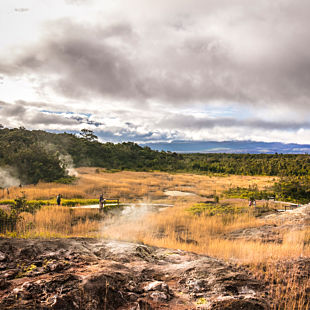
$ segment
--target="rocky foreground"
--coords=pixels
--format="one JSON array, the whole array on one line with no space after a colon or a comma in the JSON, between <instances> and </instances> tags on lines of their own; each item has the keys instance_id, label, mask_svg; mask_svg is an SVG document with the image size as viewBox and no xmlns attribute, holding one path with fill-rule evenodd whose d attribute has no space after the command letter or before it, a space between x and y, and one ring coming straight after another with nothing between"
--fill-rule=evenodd
<instances>
[{"instance_id":1,"label":"rocky foreground","mask_svg":"<svg viewBox=\"0 0 310 310\"><path fill-rule=\"evenodd\" d=\"M0 241L0 309L89 309L93 310L100 309L214 309L228 310L239 309L260 310L269 309L268 299L263 285L249 276L246 272L220 260L178 250L172 250L116 241L106 241L82 238L66 239L38 240L7 239L3 238Z\"/></svg>"}]
</instances>

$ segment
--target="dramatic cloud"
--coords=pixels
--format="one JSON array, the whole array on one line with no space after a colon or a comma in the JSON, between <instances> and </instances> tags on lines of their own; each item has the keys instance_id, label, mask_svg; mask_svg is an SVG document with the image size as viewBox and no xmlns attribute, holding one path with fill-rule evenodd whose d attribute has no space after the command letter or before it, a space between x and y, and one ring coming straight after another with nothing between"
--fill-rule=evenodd
<instances>
[{"instance_id":1,"label":"dramatic cloud","mask_svg":"<svg viewBox=\"0 0 310 310\"><path fill-rule=\"evenodd\" d=\"M104 111L100 112L93 109L91 113L72 112L69 110L70 106L64 106L57 111L53 110L53 104L19 101L14 103L0 102L0 124L10 127L25 126L32 129L45 129L58 132L63 131L78 133L84 128L92 129L99 137L101 141L111 141L115 142L128 141L144 142L151 141L194 140L252 140L277 141L286 142L291 141L300 143L310 138L310 122L296 120L272 122L262 120L258 118L249 118L241 120L231 117L205 117L176 112L169 112L163 113L156 111L142 111L138 114L132 109L123 110L111 108L108 114ZM268 138L264 137L268 131Z\"/></svg>"},{"instance_id":2,"label":"dramatic cloud","mask_svg":"<svg viewBox=\"0 0 310 310\"><path fill-rule=\"evenodd\" d=\"M64 117L63 115L46 113L41 111L33 106L25 104L25 102L18 102L14 104L10 104L2 102L0 102L0 123L6 126L11 127L17 127L24 126L30 128L39 128L56 129L60 127L65 128L73 128L71 127L79 123L72 118Z\"/></svg>"},{"instance_id":3,"label":"dramatic cloud","mask_svg":"<svg viewBox=\"0 0 310 310\"><path fill-rule=\"evenodd\" d=\"M250 4L247 0L198 0L144 1L140 0L120 1L57 0L50 17L39 15L43 10L43 3L37 8L32 0L27 0L24 5L30 10L25 14L18 14L35 21L24 40L11 42L13 38L8 38L4 48L0 49L0 86L6 96L0 99L11 103L2 107L1 117L11 121L11 125L21 123L31 126L58 125L60 130L72 124L78 131L82 123L102 133L102 137L113 135L129 139L168 139L183 136L190 139L211 138L250 139L304 141L309 143L310 69L310 55L307 50L307 44L310 40L310 2L306 0L278 0L274 1L264 0ZM12 90L15 84L26 97L18 97ZM5 0L4 8L10 8L9 1ZM53 113L64 107L61 114ZM34 28L34 40L30 34ZM29 102L38 102L29 106Z\"/></svg>"}]
</instances>

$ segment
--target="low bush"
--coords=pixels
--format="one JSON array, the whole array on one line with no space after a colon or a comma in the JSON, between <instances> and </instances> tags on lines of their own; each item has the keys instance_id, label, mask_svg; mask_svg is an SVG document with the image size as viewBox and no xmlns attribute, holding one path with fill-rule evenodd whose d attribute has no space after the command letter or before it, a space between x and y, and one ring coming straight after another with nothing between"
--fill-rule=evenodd
<instances>
[{"instance_id":1,"label":"low bush","mask_svg":"<svg viewBox=\"0 0 310 310\"><path fill-rule=\"evenodd\" d=\"M227 203L198 203L200 204L196 204L187 210L192 214L197 215L202 215L209 216L227 214L239 214L244 213L248 211L248 208L238 205L231 205Z\"/></svg>"},{"instance_id":2,"label":"low bush","mask_svg":"<svg viewBox=\"0 0 310 310\"><path fill-rule=\"evenodd\" d=\"M99 199L62 199L61 205L62 204L64 206L72 207L76 206L80 206L89 205L99 204Z\"/></svg>"},{"instance_id":3,"label":"low bush","mask_svg":"<svg viewBox=\"0 0 310 310\"><path fill-rule=\"evenodd\" d=\"M90 205L99 204L99 199L62 199L61 204L64 206L72 207L77 206ZM46 206L55 205L57 204L55 199L51 199L49 200L25 200L24 204L31 209L46 205ZM0 200L0 205L6 205L15 206L16 204L16 200Z\"/></svg>"},{"instance_id":4,"label":"low bush","mask_svg":"<svg viewBox=\"0 0 310 310\"><path fill-rule=\"evenodd\" d=\"M56 182L54 183L67 184L71 184L77 181L77 178L74 176L65 176L67 177L63 177L53 182Z\"/></svg>"},{"instance_id":5,"label":"low bush","mask_svg":"<svg viewBox=\"0 0 310 310\"><path fill-rule=\"evenodd\" d=\"M236 198L249 199L253 199L258 200L267 199L270 197L274 197L275 195L274 191L268 190L259 190L257 186L253 185L254 186L249 186L248 188L240 187L236 187L230 188L222 194L225 196L229 198Z\"/></svg>"},{"instance_id":6,"label":"low bush","mask_svg":"<svg viewBox=\"0 0 310 310\"><path fill-rule=\"evenodd\" d=\"M0 200L0 205L11 205L15 204L15 201L12 199L8 199L6 200Z\"/></svg>"}]
</instances>

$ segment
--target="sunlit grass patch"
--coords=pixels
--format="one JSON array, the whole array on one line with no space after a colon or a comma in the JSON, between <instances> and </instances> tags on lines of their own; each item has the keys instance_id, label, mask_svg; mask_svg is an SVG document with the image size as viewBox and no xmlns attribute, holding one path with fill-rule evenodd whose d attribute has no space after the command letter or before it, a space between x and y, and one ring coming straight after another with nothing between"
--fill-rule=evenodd
<instances>
[{"instance_id":1,"label":"sunlit grass patch","mask_svg":"<svg viewBox=\"0 0 310 310\"><path fill-rule=\"evenodd\" d=\"M251 211L247 207L240 205L234 205L227 203L199 203L187 209L187 211L195 215L211 216L215 215L224 214L239 214Z\"/></svg>"},{"instance_id":2,"label":"sunlit grass patch","mask_svg":"<svg viewBox=\"0 0 310 310\"><path fill-rule=\"evenodd\" d=\"M0 190L0 199L13 199L19 196L25 195L28 200L46 200L55 199L58 194L62 195L64 199L91 199L98 198L102 192L106 198L120 198L122 201L140 199L147 196L161 199L165 190L177 190L186 191L206 197L216 194L218 195L233 186L246 187L250 185L257 185L258 189L263 189L273 183L273 178L264 176L237 176L233 175L229 176L211 176L192 174L186 174L182 173L172 174L161 172L141 172L125 171L109 173L100 168L77 168L78 176L76 182L72 184L42 183L20 187L13 187L9 188L9 193L5 190Z\"/></svg>"},{"instance_id":3,"label":"sunlit grass patch","mask_svg":"<svg viewBox=\"0 0 310 310\"><path fill-rule=\"evenodd\" d=\"M102 216L97 209L72 209L60 206L44 206L34 214L31 214L27 212L21 213L21 219L17 225L17 235L24 237L44 237L48 238L55 237L90 236L97 236L99 231L99 224L102 219Z\"/></svg>"},{"instance_id":4,"label":"sunlit grass patch","mask_svg":"<svg viewBox=\"0 0 310 310\"><path fill-rule=\"evenodd\" d=\"M251 263L248 268L251 270L253 275L258 279L266 283L271 303L271 309L276 310L282 309L293 310L306 310L310 309L310 300L309 296L310 280L307 268L302 273L302 269L309 263L306 259L304 262L302 260L298 261L288 258L282 260L267 262L255 263Z\"/></svg>"},{"instance_id":5,"label":"sunlit grass patch","mask_svg":"<svg viewBox=\"0 0 310 310\"><path fill-rule=\"evenodd\" d=\"M63 206L70 206L68 207L79 206L92 205L99 204L99 199L62 199L61 204ZM37 199L33 199L31 200L27 200L26 203L28 206L37 205L44 206L57 205L56 199L41 200ZM15 200L11 199L13 200L0 200L0 205L15 205Z\"/></svg>"}]
</instances>

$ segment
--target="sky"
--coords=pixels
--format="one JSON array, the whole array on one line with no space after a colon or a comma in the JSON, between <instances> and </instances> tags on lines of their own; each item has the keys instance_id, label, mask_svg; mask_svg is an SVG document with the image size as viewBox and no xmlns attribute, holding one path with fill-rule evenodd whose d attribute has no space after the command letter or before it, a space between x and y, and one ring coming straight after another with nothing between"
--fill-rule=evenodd
<instances>
[{"instance_id":1,"label":"sky","mask_svg":"<svg viewBox=\"0 0 310 310\"><path fill-rule=\"evenodd\" d=\"M39 129L58 132L78 132L84 128L92 130L103 141L162 142L176 140L226 141L231 140L273 141L289 143L310 143L310 0L263 0L257 1L239 0L78 0L0 0L0 124L10 128L23 126L29 129Z\"/></svg>"}]
</instances>

